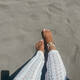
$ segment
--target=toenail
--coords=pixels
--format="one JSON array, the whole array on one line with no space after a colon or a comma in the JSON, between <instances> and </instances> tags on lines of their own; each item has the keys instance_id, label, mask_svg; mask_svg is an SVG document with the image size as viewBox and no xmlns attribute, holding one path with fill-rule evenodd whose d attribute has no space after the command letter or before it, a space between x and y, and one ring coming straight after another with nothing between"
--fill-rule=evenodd
<instances>
[{"instance_id":1,"label":"toenail","mask_svg":"<svg viewBox=\"0 0 80 80\"><path fill-rule=\"evenodd\" d=\"M43 41L42 39L41 41Z\"/></svg>"},{"instance_id":2,"label":"toenail","mask_svg":"<svg viewBox=\"0 0 80 80\"><path fill-rule=\"evenodd\" d=\"M43 31L47 30L45 29L44 27Z\"/></svg>"}]
</instances>

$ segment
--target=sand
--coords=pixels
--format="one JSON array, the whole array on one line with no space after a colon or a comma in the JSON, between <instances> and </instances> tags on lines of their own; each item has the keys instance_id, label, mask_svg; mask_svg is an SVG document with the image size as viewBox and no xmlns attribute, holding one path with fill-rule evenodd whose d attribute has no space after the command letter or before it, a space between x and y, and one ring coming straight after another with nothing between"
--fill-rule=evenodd
<instances>
[{"instance_id":1,"label":"sand","mask_svg":"<svg viewBox=\"0 0 80 80\"><path fill-rule=\"evenodd\" d=\"M36 42L40 40L42 38L41 35L41 31L43 28L47 28L51 30L52 31L54 40L55 40L56 46L60 53L67 71L68 77L72 80L80 80L80 0L0 0L0 70L8 70L10 71L10 75L13 73L30 58L32 57L35 52L35 49L33 48Z\"/></svg>"}]
</instances>

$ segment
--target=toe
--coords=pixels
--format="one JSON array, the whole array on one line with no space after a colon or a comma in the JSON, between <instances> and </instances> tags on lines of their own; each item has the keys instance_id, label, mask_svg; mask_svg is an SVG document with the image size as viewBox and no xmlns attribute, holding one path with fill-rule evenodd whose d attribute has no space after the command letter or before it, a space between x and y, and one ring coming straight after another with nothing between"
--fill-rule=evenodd
<instances>
[{"instance_id":1,"label":"toe","mask_svg":"<svg viewBox=\"0 0 80 80\"><path fill-rule=\"evenodd\" d=\"M41 40L42 44L44 44L44 40Z\"/></svg>"},{"instance_id":2,"label":"toe","mask_svg":"<svg viewBox=\"0 0 80 80\"><path fill-rule=\"evenodd\" d=\"M38 48L42 45L42 41L39 41L38 44Z\"/></svg>"},{"instance_id":3,"label":"toe","mask_svg":"<svg viewBox=\"0 0 80 80\"><path fill-rule=\"evenodd\" d=\"M44 41L42 39L41 41L41 45L44 45Z\"/></svg>"},{"instance_id":4,"label":"toe","mask_svg":"<svg viewBox=\"0 0 80 80\"><path fill-rule=\"evenodd\" d=\"M45 27L42 31L44 32L46 30Z\"/></svg>"}]
</instances>

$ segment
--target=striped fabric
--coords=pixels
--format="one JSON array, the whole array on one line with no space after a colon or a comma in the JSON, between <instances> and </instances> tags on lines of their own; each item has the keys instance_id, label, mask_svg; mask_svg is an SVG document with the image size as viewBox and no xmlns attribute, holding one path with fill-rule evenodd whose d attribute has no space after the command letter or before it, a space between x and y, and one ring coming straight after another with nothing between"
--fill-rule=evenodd
<instances>
[{"instance_id":1,"label":"striped fabric","mask_svg":"<svg viewBox=\"0 0 80 80\"><path fill-rule=\"evenodd\" d=\"M26 65L25 66L13 80L41 80L41 76L42 70L44 63L45 59L44 61L44 53L42 51L38 51L36 55L32 58L28 64ZM47 67L47 71L45 76L45 80L66 80L66 71L63 63L60 54L59 56L59 52L56 50L51 50L48 54L48 60L46 65Z\"/></svg>"},{"instance_id":2,"label":"striped fabric","mask_svg":"<svg viewBox=\"0 0 80 80\"><path fill-rule=\"evenodd\" d=\"M44 64L44 53L42 51L38 51L36 55L37 56L34 56L31 60L19 73L14 79L15 80L40 80L41 76L41 72Z\"/></svg>"},{"instance_id":3,"label":"striped fabric","mask_svg":"<svg viewBox=\"0 0 80 80\"><path fill-rule=\"evenodd\" d=\"M66 71L63 63L60 55L59 56L59 52L56 50L51 50L48 54L48 59L46 67L47 65L47 72L45 76L45 80L66 80Z\"/></svg>"}]
</instances>

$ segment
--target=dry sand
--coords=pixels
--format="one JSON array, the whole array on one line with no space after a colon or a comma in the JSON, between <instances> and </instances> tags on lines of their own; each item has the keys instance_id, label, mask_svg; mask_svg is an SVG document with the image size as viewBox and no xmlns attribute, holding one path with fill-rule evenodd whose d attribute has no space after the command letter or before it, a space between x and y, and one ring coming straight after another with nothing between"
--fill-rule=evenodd
<instances>
[{"instance_id":1,"label":"dry sand","mask_svg":"<svg viewBox=\"0 0 80 80\"><path fill-rule=\"evenodd\" d=\"M41 39L41 35L40 33L43 28L47 28L52 30L54 39L55 40L57 49L59 50L66 68L68 76L71 80L80 80L80 0L0 0L0 70L5 70L5 69L10 71L10 75L11 74L18 68L28 60L34 54L35 50L33 47L36 42Z\"/></svg>"}]
</instances>

